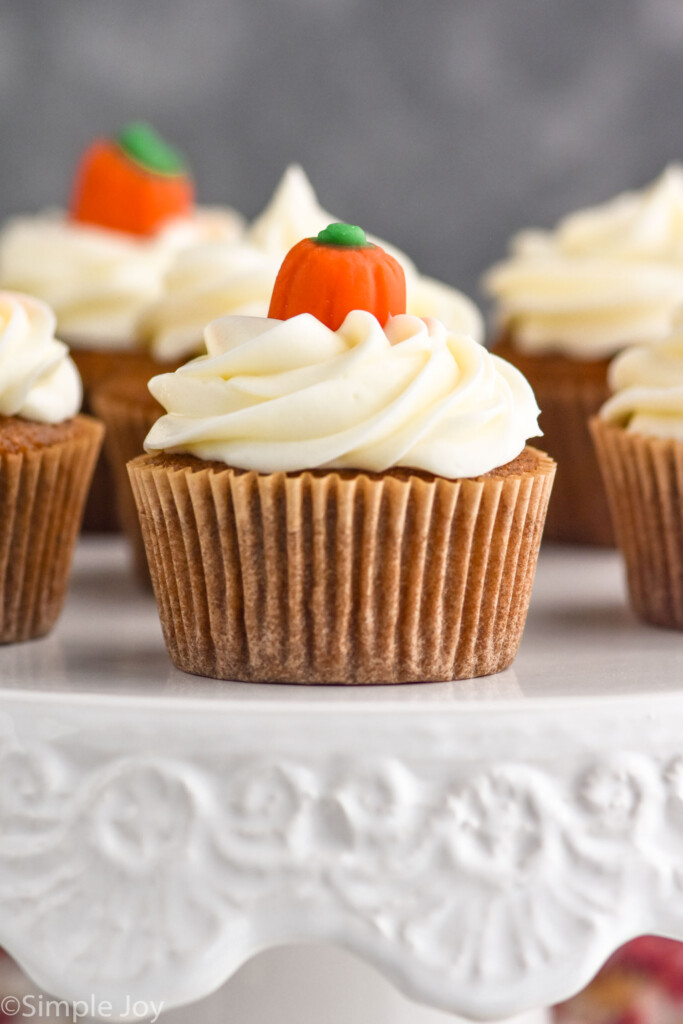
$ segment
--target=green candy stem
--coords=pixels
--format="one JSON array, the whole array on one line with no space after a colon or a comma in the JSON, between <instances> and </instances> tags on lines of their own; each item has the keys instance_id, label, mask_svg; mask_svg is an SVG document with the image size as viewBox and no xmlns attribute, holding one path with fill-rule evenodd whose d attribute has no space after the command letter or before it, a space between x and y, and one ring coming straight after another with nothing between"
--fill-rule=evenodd
<instances>
[{"instance_id":1,"label":"green candy stem","mask_svg":"<svg viewBox=\"0 0 683 1024\"><path fill-rule=\"evenodd\" d=\"M131 122L123 127L116 140L127 156L146 169L162 175L173 176L180 176L188 171L184 160L180 153L163 139L151 126L143 122Z\"/></svg>"},{"instance_id":2,"label":"green candy stem","mask_svg":"<svg viewBox=\"0 0 683 1024\"><path fill-rule=\"evenodd\" d=\"M316 241L322 244L353 247L360 248L369 246L364 230L361 227L340 222L331 223L317 235Z\"/></svg>"}]
</instances>

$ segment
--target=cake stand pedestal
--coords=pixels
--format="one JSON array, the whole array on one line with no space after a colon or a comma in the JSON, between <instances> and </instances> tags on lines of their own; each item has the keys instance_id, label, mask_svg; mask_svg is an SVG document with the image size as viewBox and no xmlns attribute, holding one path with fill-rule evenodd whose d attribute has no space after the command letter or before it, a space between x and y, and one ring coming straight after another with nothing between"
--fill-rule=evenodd
<instances>
[{"instance_id":1,"label":"cake stand pedestal","mask_svg":"<svg viewBox=\"0 0 683 1024\"><path fill-rule=\"evenodd\" d=\"M522 649L513 668L493 678L457 683L345 689L222 683L182 675L167 661L153 599L135 589L122 541L84 541L78 551L71 593L59 627L48 639L0 649L0 941L42 989L69 1000L90 1000L101 1018L123 1017L139 1004L180 1006L206 997L260 950L301 943L332 943L375 967L415 1002L475 1019L501 1019L560 1000L584 986L618 944L647 931L683 938L683 637L637 624L625 605L618 556L611 552L544 550Z\"/></svg>"}]
</instances>

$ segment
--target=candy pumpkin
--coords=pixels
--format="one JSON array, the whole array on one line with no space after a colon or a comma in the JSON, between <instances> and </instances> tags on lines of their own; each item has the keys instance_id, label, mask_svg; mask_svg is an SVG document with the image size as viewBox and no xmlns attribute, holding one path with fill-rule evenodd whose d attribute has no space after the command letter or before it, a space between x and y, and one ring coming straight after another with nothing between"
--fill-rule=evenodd
<instances>
[{"instance_id":1,"label":"candy pumpkin","mask_svg":"<svg viewBox=\"0 0 683 1024\"><path fill-rule=\"evenodd\" d=\"M310 313L333 330L337 330L352 309L369 310L383 326L389 317L406 311L406 288L404 271L398 261L379 246L368 242L362 228L336 222L320 232L316 238L306 238L295 245L286 256L275 281L268 316L277 319L288 319L302 313Z\"/></svg>"},{"instance_id":2,"label":"candy pumpkin","mask_svg":"<svg viewBox=\"0 0 683 1024\"><path fill-rule=\"evenodd\" d=\"M77 169L70 210L70 217L77 221L141 236L152 236L169 220L191 213L194 196L193 186L182 158L150 126L140 123L126 125L115 141L99 140L93 143L84 154Z\"/></svg>"}]
</instances>

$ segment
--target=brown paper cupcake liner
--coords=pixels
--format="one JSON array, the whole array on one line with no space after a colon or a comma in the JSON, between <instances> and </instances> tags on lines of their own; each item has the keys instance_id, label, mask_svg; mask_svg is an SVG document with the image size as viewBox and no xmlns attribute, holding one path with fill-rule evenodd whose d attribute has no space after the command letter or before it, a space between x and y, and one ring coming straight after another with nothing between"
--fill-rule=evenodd
<instances>
[{"instance_id":1,"label":"brown paper cupcake liner","mask_svg":"<svg viewBox=\"0 0 683 1024\"><path fill-rule=\"evenodd\" d=\"M136 367L151 362L148 354L126 349L112 351L73 346L70 353L76 364L82 379L84 396L83 413L90 414L95 412L93 398L98 388L124 368ZM96 465L83 517L83 531L99 533L119 532L122 525L118 516L115 498L116 482L103 452Z\"/></svg>"},{"instance_id":2,"label":"brown paper cupcake liner","mask_svg":"<svg viewBox=\"0 0 683 1024\"><path fill-rule=\"evenodd\" d=\"M282 682L366 684L469 678L502 670L512 662L521 640L555 466L544 454L528 448L513 463L481 478L453 481L401 469L378 475L336 471L261 475L186 456L141 456L128 465L166 642L173 662L184 671L223 679Z\"/></svg>"},{"instance_id":3,"label":"brown paper cupcake liner","mask_svg":"<svg viewBox=\"0 0 683 1024\"><path fill-rule=\"evenodd\" d=\"M661 626L683 629L683 443L631 433L595 417L591 422L591 428L608 496L618 545L624 555L630 599L634 610L641 619Z\"/></svg>"},{"instance_id":4,"label":"brown paper cupcake liner","mask_svg":"<svg viewBox=\"0 0 683 1024\"><path fill-rule=\"evenodd\" d=\"M118 519L131 546L134 567L137 578L144 586L151 587L151 581L138 514L126 466L127 462L144 452L143 441L163 409L148 396L149 401L145 405L126 400L115 390L104 386L94 393L92 402L94 410L106 426L105 443L105 453L114 482L114 490Z\"/></svg>"},{"instance_id":5,"label":"brown paper cupcake liner","mask_svg":"<svg viewBox=\"0 0 683 1024\"><path fill-rule=\"evenodd\" d=\"M519 352L508 340L497 344L493 351L513 364L523 373L533 388L541 413L539 423L543 432L542 443L544 448L557 463L557 474L549 507L544 535L547 540L613 547L615 541L607 500L588 425L589 419L596 414L609 396L607 381L608 360L586 362L559 356L529 356Z\"/></svg>"},{"instance_id":6,"label":"brown paper cupcake liner","mask_svg":"<svg viewBox=\"0 0 683 1024\"><path fill-rule=\"evenodd\" d=\"M0 643L15 642L44 635L52 628L61 610L66 592L74 547L95 462L101 446L103 429L97 421L80 415L57 431L58 440L41 445L8 444L6 420L0 431Z\"/></svg>"}]
</instances>

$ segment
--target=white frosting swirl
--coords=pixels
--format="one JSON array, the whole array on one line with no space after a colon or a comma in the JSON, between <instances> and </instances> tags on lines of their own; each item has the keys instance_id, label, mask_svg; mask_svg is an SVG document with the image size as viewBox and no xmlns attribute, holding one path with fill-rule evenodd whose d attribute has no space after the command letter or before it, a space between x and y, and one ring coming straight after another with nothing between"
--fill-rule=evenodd
<instances>
[{"instance_id":1,"label":"white frosting swirl","mask_svg":"<svg viewBox=\"0 0 683 1024\"><path fill-rule=\"evenodd\" d=\"M683 441L683 332L679 332L664 341L649 345L634 347L622 353L610 364L608 377L610 386L615 393L602 408L600 416L613 423L624 427L630 432Z\"/></svg>"},{"instance_id":2,"label":"white frosting swirl","mask_svg":"<svg viewBox=\"0 0 683 1024\"><path fill-rule=\"evenodd\" d=\"M312 186L300 165L290 165L286 170L267 206L251 224L246 233L246 241L260 251L283 257L301 238L315 235L330 223L339 219L326 211L320 205Z\"/></svg>"},{"instance_id":3,"label":"white frosting swirl","mask_svg":"<svg viewBox=\"0 0 683 1024\"><path fill-rule=\"evenodd\" d=\"M23 294L0 291L0 416L15 416L43 423L57 423L76 415L81 406L82 392L80 377L65 344L55 339L56 320L52 311L44 302Z\"/></svg>"},{"instance_id":4,"label":"white frosting swirl","mask_svg":"<svg viewBox=\"0 0 683 1024\"><path fill-rule=\"evenodd\" d=\"M683 304L683 167L671 166L646 190L626 193L603 205L578 212L562 220L554 232L526 231L513 238L511 259L493 268L485 277L485 288L496 298L502 327L510 329L516 346L527 353L558 352L577 359L602 359L629 345L660 340L670 333Z\"/></svg>"},{"instance_id":5,"label":"white frosting swirl","mask_svg":"<svg viewBox=\"0 0 683 1024\"><path fill-rule=\"evenodd\" d=\"M287 252L304 237L312 237L338 218L322 209L302 169L295 165L288 168L267 208L252 224L240 245L222 244L205 245L181 254L166 277L165 293L145 319L143 330L149 339L153 355L160 361L180 360L203 351L203 331L208 322L223 314L266 316L277 272ZM430 315L439 318L451 329L483 338L483 327L480 315L474 304L457 290L419 274L411 260L403 253L373 236L367 236L399 260L406 274L408 312L420 316Z\"/></svg>"},{"instance_id":6,"label":"white frosting swirl","mask_svg":"<svg viewBox=\"0 0 683 1024\"><path fill-rule=\"evenodd\" d=\"M403 315L390 318L384 330L372 313L354 310L335 333L307 313L285 321L232 315L215 321L206 328L207 355L149 381L150 390L167 411L151 429L145 443L146 451L182 452L242 468L265 472L343 467L380 472L392 467L412 467L450 478L476 476L509 462L522 451L528 438L538 435L538 410L531 388L517 369L487 351L471 337L452 332L436 320Z\"/></svg>"},{"instance_id":7,"label":"white frosting swirl","mask_svg":"<svg viewBox=\"0 0 683 1024\"><path fill-rule=\"evenodd\" d=\"M165 278L165 294L148 312L143 320L142 333L149 339L153 356L160 362L180 361L204 350L203 333L207 324L218 317L228 314L263 316L267 314L272 288L281 263L281 257L262 252L251 246L213 243L195 247L180 255Z\"/></svg>"},{"instance_id":8,"label":"white frosting swirl","mask_svg":"<svg viewBox=\"0 0 683 1024\"><path fill-rule=\"evenodd\" d=\"M205 239L234 240L242 230L241 220L232 211L215 208L197 210L193 217L171 221L156 236L145 238L71 221L60 211L16 218L9 223L0 236L0 286L34 295L44 300L55 310L60 333L72 343L105 349L133 348L139 342L139 321L142 314L162 293L164 276L178 252Z\"/></svg>"}]
</instances>

